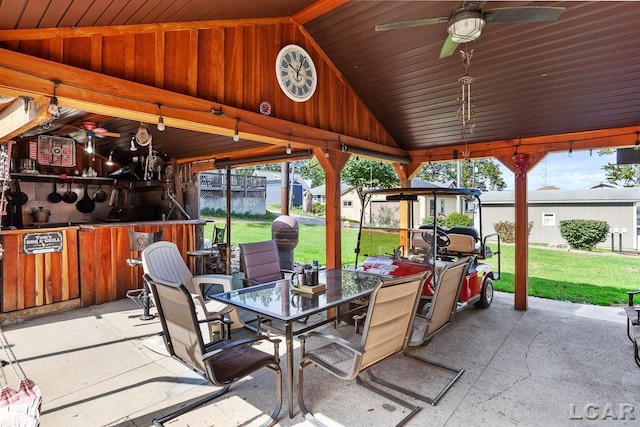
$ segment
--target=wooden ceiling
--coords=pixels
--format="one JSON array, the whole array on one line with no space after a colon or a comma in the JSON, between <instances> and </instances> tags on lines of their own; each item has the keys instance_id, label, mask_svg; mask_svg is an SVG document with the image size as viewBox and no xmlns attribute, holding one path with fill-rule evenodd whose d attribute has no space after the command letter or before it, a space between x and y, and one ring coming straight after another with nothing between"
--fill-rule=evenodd
<instances>
[{"instance_id":1,"label":"wooden ceiling","mask_svg":"<svg viewBox=\"0 0 640 427\"><path fill-rule=\"evenodd\" d=\"M448 16L460 2L414 1L274 0L195 0L178 2L171 0L14 0L0 2L0 48L76 68L96 71L96 40L100 40L101 57L121 55L122 69L100 59L98 69L106 77L92 82L95 86L116 84L106 76L160 89L173 100L172 92L193 98L181 100L181 111L163 110L169 127L163 133L152 128L154 147L180 159L235 158L283 153L285 144L292 143L294 150L339 150L342 142L420 161L450 159L466 150L473 157L506 156L516 150L523 152L564 151L633 144L640 127L640 7L632 2L486 2L484 9L529 5L565 7L564 11L556 22L487 25L478 39L467 46L474 51L468 71L475 79L472 90L476 126L474 132L461 139L461 123L456 117L459 78L466 73L459 55L438 59L446 34L446 23L376 33L374 25L422 18ZM304 105L292 105L278 91L271 68L279 47L292 41L306 47L319 67L321 93ZM127 151L131 134L137 130L140 120L155 121L157 108L145 107L132 114L117 114L119 109L92 111L93 104L85 101L67 104L74 109L86 104L86 111L115 117L99 124L123 137L105 139L98 149ZM185 30L197 33L196 57L180 61L179 42L165 36L160 54L156 35L152 44L141 41L155 30L145 24L170 25L204 21ZM269 101L274 107L274 117L260 119L255 105L257 100ZM228 110L224 118L200 119L204 111L219 104ZM238 64L253 71L253 78L233 83ZM65 80L70 69L51 67L47 79ZM243 45L242 61L231 63L231 45ZM202 37L221 42L223 52L213 53ZM203 127L185 125L173 116L188 116ZM160 74L144 55L166 64ZM241 142L231 139L235 127L240 128ZM225 69L221 78L205 71ZM138 26L129 40L126 26ZM137 109L132 102L123 102L121 108ZM144 86L126 86L132 94ZM132 52L137 62L130 62L126 52ZM153 51L129 46L153 46ZM234 83L239 93L229 93ZM198 104L188 111L189 102ZM42 93L51 97L51 88ZM79 42L84 35L90 42Z\"/></svg>"}]
</instances>

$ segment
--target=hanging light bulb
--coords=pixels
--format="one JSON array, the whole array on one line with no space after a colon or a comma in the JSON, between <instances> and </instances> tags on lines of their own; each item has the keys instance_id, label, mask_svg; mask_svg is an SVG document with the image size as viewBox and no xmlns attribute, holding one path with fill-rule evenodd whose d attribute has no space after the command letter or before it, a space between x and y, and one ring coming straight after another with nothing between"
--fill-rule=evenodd
<instances>
[{"instance_id":1,"label":"hanging light bulb","mask_svg":"<svg viewBox=\"0 0 640 427\"><path fill-rule=\"evenodd\" d=\"M236 142L237 142L240 140L239 133L238 129L239 119L236 119L236 125L233 137L233 141Z\"/></svg>"},{"instance_id":2,"label":"hanging light bulb","mask_svg":"<svg viewBox=\"0 0 640 427\"><path fill-rule=\"evenodd\" d=\"M51 99L50 98L50 103L48 108L48 112L53 116L51 117L58 117L60 113L59 111L58 100L56 96L56 89L59 84L59 82L54 80L53 83L54 86L53 91L53 95Z\"/></svg>"},{"instance_id":3,"label":"hanging light bulb","mask_svg":"<svg viewBox=\"0 0 640 427\"><path fill-rule=\"evenodd\" d=\"M573 145L573 140L572 140L570 141L569 142L569 147L568 156L571 157L573 152L572 143Z\"/></svg>"},{"instance_id":4,"label":"hanging light bulb","mask_svg":"<svg viewBox=\"0 0 640 427\"><path fill-rule=\"evenodd\" d=\"M109 154L108 159L106 162L106 165L111 166L113 165L113 150L111 150Z\"/></svg>"},{"instance_id":5,"label":"hanging light bulb","mask_svg":"<svg viewBox=\"0 0 640 427\"><path fill-rule=\"evenodd\" d=\"M290 144L288 144L286 148L286 154L289 155L292 153L292 149Z\"/></svg>"},{"instance_id":6,"label":"hanging light bulb","mask_svg":"<svg viewBox=\"0 0 640 427\"><path fill-rule=\"evenodd\" d=\"M88 141L85 150L88 153L93 153L93 148L92 139L93 133L89 131L87 131Z\"/></svg>"},{"instance_id":7,"label":"hanging light bulb","mask_svg":"<svg viewBox=\"0 0 640 427\"><path fill-rule=\"evenodd\" d=\"M634 150L640 150L640 132L636 132L636 139L634 147Z\"/></svg>"},{"instance_id":8,"label":"hanging light bulb","mask_svg":"<svg viewBox=\"0 0 640 427\"><path fill-rule=\"evenodd\" d=\"M130 151L137 151L137 149L135 141L135 134L131 133L130 146Z\"/></svg>"},{"instance_id":9,"label":"hanging light bulb","mask_svg":"<svg viewBox=\"0 0 640 427\"><path fill-rule=\"evenodd\" d=\"M157 104L159 109L159 115L158 119L157 128L159 131L163 131L165 130L165 126L163 118L161 112L161 104Z\"/></svg>"}]
</instances>

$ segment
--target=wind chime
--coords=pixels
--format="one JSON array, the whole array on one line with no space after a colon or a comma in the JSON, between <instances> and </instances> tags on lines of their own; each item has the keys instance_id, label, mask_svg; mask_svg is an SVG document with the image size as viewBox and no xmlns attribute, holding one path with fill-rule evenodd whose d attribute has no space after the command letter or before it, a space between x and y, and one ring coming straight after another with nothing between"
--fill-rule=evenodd
<instances>
[{"instance_id":1,"label":"wind chime","mask_svg":"<svg viewBox=\"0 0 640 427\"><path fill-rule=\"evenodd\" d=\"M457 119L461 121L461 138L465 140L465 135L473 133L475 128L475 113L473 109L476 106L472 103L471 96L471 85L476 79L468 74L468 70L474 50L468 51L465 44L465 49L460 51L463 64L465 71L465 75L458 80L460 87L460 96L456 99L460 104L456 115ZM465 152L462 153L464 158L468 159L470 155L465 145Z\"/></svg>"}]
</instances>

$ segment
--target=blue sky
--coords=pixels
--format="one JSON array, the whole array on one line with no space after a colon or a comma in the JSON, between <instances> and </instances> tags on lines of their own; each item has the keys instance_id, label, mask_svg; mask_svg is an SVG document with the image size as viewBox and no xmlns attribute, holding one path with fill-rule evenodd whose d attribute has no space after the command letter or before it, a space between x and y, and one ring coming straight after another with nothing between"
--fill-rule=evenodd
<instances>
[{"instance_id":1,"label":"blue sky","mask_svg":"<svg viewBox=\"0 0 640 427\"><path fill-rule=\"evenodd\" d=\"M546 185L558 187L560 189L580 189L605 180L605 173L601 168L608 163L616 163L616 154L600 156L597 149L592 151L575 151L570 156L567 152L550 154L528 173L528 190L534 190ZM508 169L501 165L501 169L507 186L506 190L514 190L514 180L513 175Z\"/></svg>"}]
</instances>

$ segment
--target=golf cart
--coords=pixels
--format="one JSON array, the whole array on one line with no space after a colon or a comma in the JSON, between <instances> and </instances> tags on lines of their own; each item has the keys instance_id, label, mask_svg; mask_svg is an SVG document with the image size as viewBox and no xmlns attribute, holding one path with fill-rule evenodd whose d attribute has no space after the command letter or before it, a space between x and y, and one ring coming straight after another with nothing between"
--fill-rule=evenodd
<instances>
[{"instance_id":1,"label":"golf cart","mask_svg":"<svg viewBox=\"0 0 640 427\"><path fill-rule=\"evenodd\" d=\"M500 279L500 236L496 233L486 235L482 233L480 190L432 186L428 187L369 190L364 192L364 200L356 250L356 269L391 277L400 277L425 271L429 272L422 292L420 312L427 313L433 293L435 278L445 265L467 256L471 256L471 264L459 292L457 311L473 305L482 308L490 307L493 297L493 280ZM430 218L434 218L437 206L444 215L446 202L453 203L454 199L459 204L462 200L469 216L473 215L476 226L453 226L449 228L436 224L414 224L427 212L431 213ZM369 212L369 224L374 216L381 218L395 218L401 202L408 202L409 226L405 228L365 225L365 213ZM481 261L494 256L498 257L498 272L492 271L491 267ZM361 265L357 263L361 253L365 258ZM487 243L489 239L497 250L493 251Z\"/></svg>"}]
</instances>

